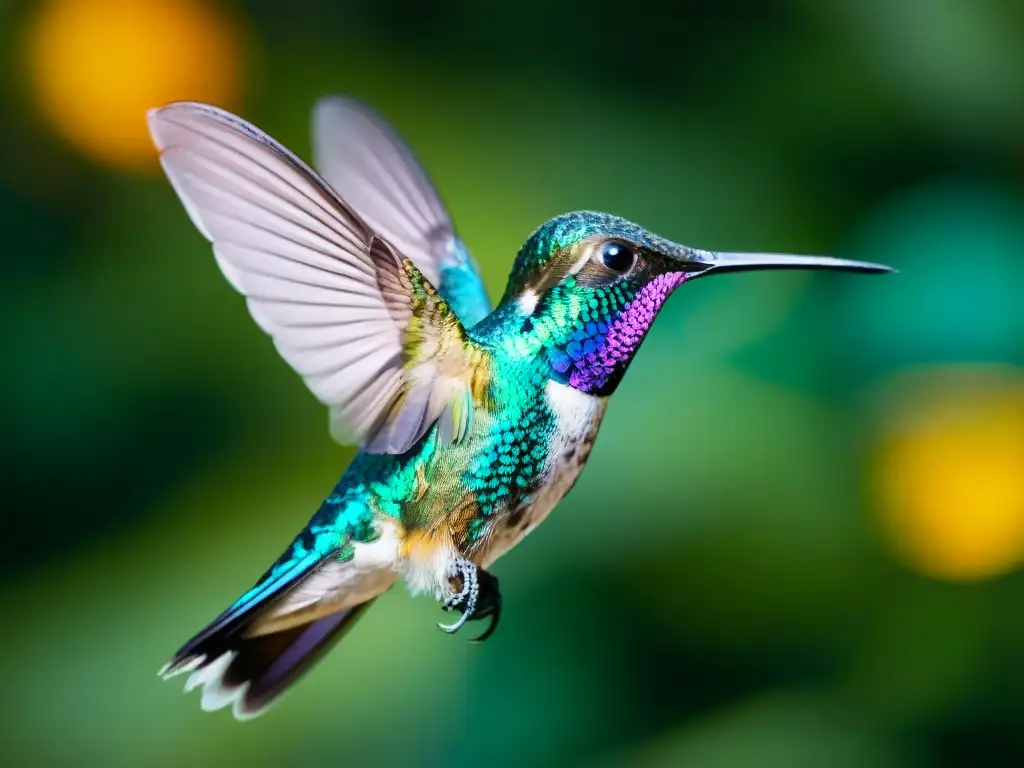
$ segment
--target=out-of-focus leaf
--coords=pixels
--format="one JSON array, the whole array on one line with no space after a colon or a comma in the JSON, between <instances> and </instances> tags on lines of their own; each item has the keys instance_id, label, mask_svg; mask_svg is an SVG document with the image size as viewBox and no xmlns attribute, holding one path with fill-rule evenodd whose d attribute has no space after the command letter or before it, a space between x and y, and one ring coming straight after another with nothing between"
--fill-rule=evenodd
<instances>
[{"instance_id":1,"label":"out-of-focus leaf","mask_svg":"<svg viewBox=\"0 0 1024 768\"><path fill-rule=\"evenodd\" d=\"M625 752L613 759L596 762L601 766L642 766L646 768L685 766L689 768L819 768L826 765L838 768L873 768L906 767L914 765L900 750L872 733L870 726L824 697L810 694L780 694L746 702L671 733L659 741Z\"/></svg>"}]
</instances>

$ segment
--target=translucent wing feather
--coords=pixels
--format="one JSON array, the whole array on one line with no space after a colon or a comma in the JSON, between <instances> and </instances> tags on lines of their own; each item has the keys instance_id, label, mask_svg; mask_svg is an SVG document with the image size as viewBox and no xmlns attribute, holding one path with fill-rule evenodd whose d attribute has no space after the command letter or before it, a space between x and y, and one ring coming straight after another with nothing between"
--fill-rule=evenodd
<instances>
[{"instance_id":1,"label":"translucent wing feather","mask_svg":"<svg viewBox=\"0 0 1024 768\"><path fill-rule=\"evenodd\" d=\"M217 262L229 282L244 295L253 318L273 339L277 349L330 411L333 436L358 442L372 452L401 453L409 449L445 410L448 396L456 396L469 378L468 347L462 327L438 296L427 278L372 231L312 169L266 134L230 113L199 103L177 103L149 113L149 125L166 173L196 227L212 243Z\"/></svg>"},{"instance_id":2,"label":"translucent wing feather","mask_svg":"<svg viewBox=\"0 0 1024 768\"><path fill-rule=\"evenodd\" d=\"M319 102L313 113L313 142L316 165L327 181L376 232L411 259L451 305L464 325L469 328L490 312L490 302L474 261L455 231L452 221L439 195L415 156L390 125L367 106L348 98L330 97Z\"/></svg>"}]
</instances>

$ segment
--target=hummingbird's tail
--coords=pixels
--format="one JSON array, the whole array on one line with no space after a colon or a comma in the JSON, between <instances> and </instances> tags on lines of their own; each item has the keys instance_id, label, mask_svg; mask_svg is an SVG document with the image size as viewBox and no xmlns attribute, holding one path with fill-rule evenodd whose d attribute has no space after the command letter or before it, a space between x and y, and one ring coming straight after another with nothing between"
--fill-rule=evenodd
<instances>
[{"instance_id":1,"label":"hummingbird's tail","mask_svg":"<svg viewBox=\"0 0 1024 768\"><path fill-rule=\"evenodd\" d=\"M165 679L186 672L192 672L185 686L185 692L203 686L201 705L204 710L211 711L233 705L234 716L241 721L258 715L310 668L351 628L373 602L375 598L355 606L306 623L266 634L246 635L243 627L226 627L211 633L205 631L181 650L160 672Z\"/></svg>"}]
</instances>

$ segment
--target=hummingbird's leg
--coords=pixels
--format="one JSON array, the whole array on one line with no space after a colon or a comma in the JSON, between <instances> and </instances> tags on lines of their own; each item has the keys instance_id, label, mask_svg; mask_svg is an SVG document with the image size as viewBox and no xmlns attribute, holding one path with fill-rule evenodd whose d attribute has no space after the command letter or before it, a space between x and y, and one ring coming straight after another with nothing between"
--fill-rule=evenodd
<instances>
[{"instance_id":1,"label":"hummingbird's leg","mask_svg":"<svg viewBox=\"0 0 1024 768\"><path fill-rule=\"evenodd\" d=\"M458 557L450 567L450 575L452 581L458 580L461 584L461 589L448 595L442 603L442 608L447 611L454 610L459 610L463 612L458 620L450 625L438 624L439 628L448 633L453 633L457 631L469 620L476 608L477 600L479 596L479 586L477 578L478 570L477 566L466 558Z\"/></svg>"},{"instance_id":2,"label":"hummingbird's leg","mask_svg":"<svg viewBox=\"0 0 1024 768\"><path fill-rule=\"evenodd\" d=\"M458 580L461 586L458 592L454 592L443 601L442 608L447 611L458 610L463 613L458 620L450 625L438 624L444 632L453 633L459 630L467 621L491 617L491 623L487 630L474 641L479 642L490 636L496 628L501 610L501 598L497 578L466 558L459 557L452 564L452 581Z\"/></svg>"}]
</instances>

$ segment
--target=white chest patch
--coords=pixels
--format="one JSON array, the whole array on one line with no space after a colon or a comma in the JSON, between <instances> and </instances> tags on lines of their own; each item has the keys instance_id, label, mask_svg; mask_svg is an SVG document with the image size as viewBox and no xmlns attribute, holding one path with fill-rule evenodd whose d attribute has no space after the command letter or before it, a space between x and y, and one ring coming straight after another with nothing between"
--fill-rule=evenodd
<instances>
[{"instance_id":1,"label":"white chest patch","mask_svg":"<svg viewBox=\"0 0 1024 768\"><path fill-rule=\"evenodd\" d=\"M592 431L595 431L606 408L607 398L598 397L554 381L548 381L545 390L545 395L549 406L557 418L558 429L554 439L566 448L577 445L587 439Z\"/></svg>"},{"instance_id":2,"label":"white chest patch","mask_svg":"<svg viewBox=\"0 0 1024 768\"><path fill-rule=\"evenodd\" d=\"M544 390L549 407L555 415L557 428L551 440L549 459L542 482L527 505L508 514L503 527L494 533L484 561L486 567L511 548L543 521L553 508L574 484L588 458L607 405L607 398L598 397L550 380Z\"/></svg>"}]
</instances>

